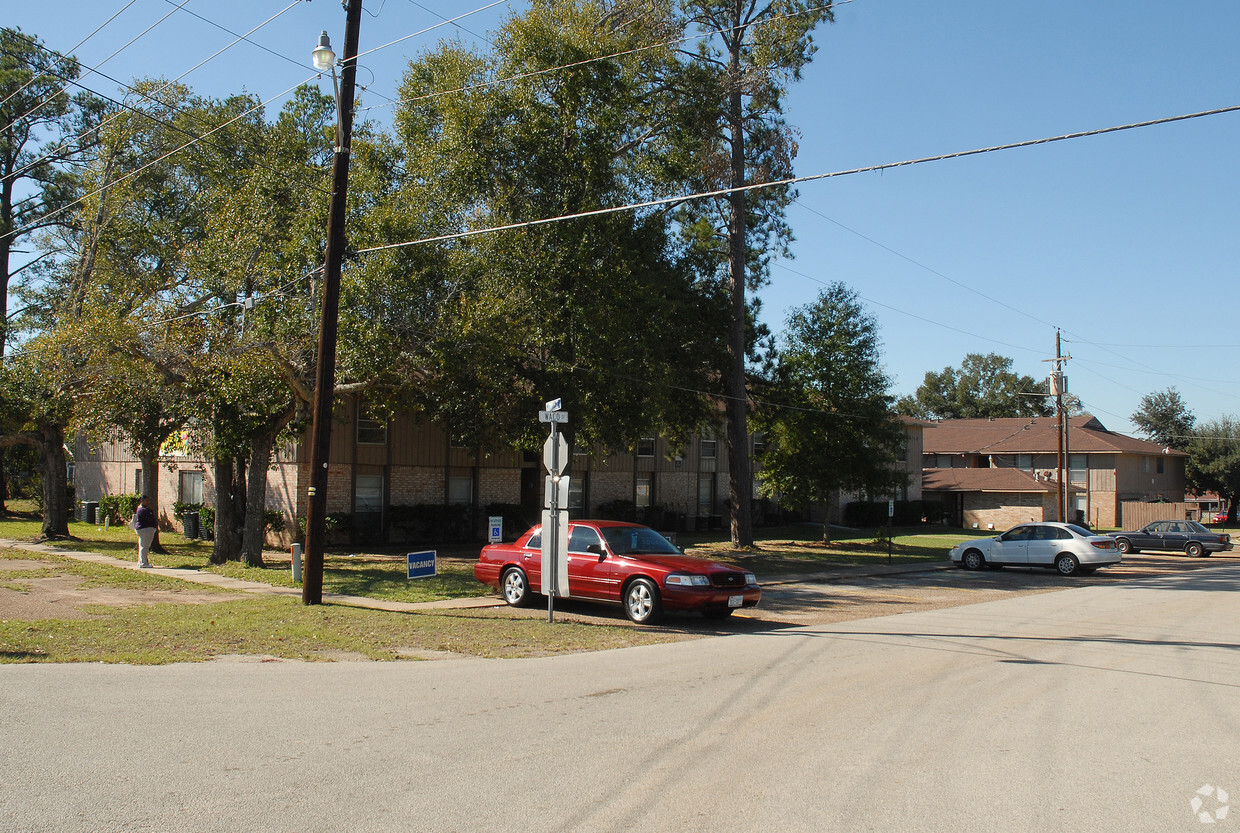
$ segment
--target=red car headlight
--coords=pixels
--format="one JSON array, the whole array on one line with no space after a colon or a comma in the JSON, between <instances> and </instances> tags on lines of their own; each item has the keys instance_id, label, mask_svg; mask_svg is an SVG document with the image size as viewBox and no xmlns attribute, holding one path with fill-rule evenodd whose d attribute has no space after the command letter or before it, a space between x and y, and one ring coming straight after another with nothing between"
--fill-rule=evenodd
<instances>
[{"instance_id":1,"label":"red car headlight","mask_svg":"<svg viewBox=\"0 0 1240 833\"><path fill-rule=\"evenodd\" d=\"M674 573L667 576L665 580L665 584L671 586L709 586L710 582L707 576L703 575Z\"/></svg>"}]
</instances>

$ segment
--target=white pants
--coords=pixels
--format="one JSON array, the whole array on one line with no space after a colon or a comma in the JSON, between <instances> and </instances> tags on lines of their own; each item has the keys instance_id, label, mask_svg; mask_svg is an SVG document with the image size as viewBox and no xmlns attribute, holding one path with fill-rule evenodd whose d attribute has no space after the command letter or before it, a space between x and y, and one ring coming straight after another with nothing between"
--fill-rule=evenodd
<instances>
[{"instance_id":1,"label":"white pants","mask_svg":"<svg viewBox=\"0 0 1240 833\"><path fill-rule=\"evenodd\" d=\"M157 531L157 527L148 527L136 530L138 537L139 545L138 562L140 567L150 567L149 555L151 546L155 537Z\"/></svg>"}]
</instances>

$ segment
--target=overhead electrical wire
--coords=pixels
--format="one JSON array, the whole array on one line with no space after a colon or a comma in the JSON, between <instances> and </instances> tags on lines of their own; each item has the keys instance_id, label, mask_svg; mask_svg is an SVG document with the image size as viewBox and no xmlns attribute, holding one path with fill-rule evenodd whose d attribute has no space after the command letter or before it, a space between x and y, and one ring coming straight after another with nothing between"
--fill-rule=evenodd
<instances>
[{"instance_id":1,"label":"overhead electrical wire","mask_svg":"<svg viewBox=\"0 0 1240 833\"><path fill-rule=\"evenodd\" d=\"M212 60L216 58L243 40L248 41L248 36L272 22L303 1L293 0L290 4L276 14L254 27L243 36L238 36L230 43L175 78L164 83L149 93L138 92L132 87L103 74L97 67L87 67L90 71L88 75L92 73L105 77L122 87L151 102L160 103L155 96ZM79 141L91 133L98 131L119 117L119 114L113 114L68 142L63 143L39 159L33 161L9 176L15 177L41 162L46 160L75 141ZM96 92L81 84L80 80L71 80L62 88L62 92L72 84L90 92ZM21 120L17 119L14 124Z\"/></svg>"},{"instance_id":2,"label":"overhead electrical wire","mask_svg":"<svg viewBox=\"0 0 1240 833\"><path fill-rule=\"evenodd\" d=\"M39 220L40 224L48 218L64 212L91 197L131 178L164 160L192 146L245 117L264 108L269 103L278 99L319 76L316 74L294 85L217 126L205 133L122 176L93 190L60 208L41 216ZM36 226L32 223L10 232L15 238Z\"/></svg>"},{"instance_id":3,"label":"overhead electrical wire","mask_svg":"<svg viewBox=\"0 0 1240 833\"><path fill-rule=\"evenodd\" d=\"M130 0L124 6L93 31L71 48L65 54L59 55L54 63L58 64L71 57L73 53L134 4L138 0ZM31 78L17 89L0 101L1 106L26 89L41 77L44 73L32 73Z\"/></svg>"},{"instance_id":4,"label":"overhead electrical wire","mask_svg":"<svg viewBox=\"0 0 1240 833\"><path fill-rule=\"evenodd\" d=\"M178 6L119 48L106 58L99 62L96 66L101 66L122 52L166 20L180 8ZM23 120L29 117L52 101L59 95L63 94L67 88L67 85L58 92L46 98L39 104L16 119L4 128L0 132L6 132ZM182 7L191 0L183 0Z\"/></svg>"},{"instance_id":5,"label":"overhead electrical wire","mask_svg":"<svg viewBox=\"0 0 1240 833\"><path fill-rule=\"evenodd\" d=\"M695 200L725 197L734 194L793 185L864 173L879 172L904 167L1071 140L1240 111L1240 104L1210 110L1036 139L874 165L712 190L549 217L445 234L356 250L358 255L430 243L447 242L497 232L526 229L561 222L650 208L663 208Z\"/></svg>"}]
</instances>

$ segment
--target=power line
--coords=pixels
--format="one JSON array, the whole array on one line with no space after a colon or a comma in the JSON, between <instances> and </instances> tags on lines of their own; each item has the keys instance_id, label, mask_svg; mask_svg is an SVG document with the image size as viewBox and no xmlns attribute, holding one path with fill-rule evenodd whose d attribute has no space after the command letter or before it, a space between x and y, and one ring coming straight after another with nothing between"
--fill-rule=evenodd
<instances>
[{"instance_id":1,"label":"power line","mask_svg":"<svg viewBox=\"0 0 1240 833\"><path fill-rule=\"evenodd\" d=\"M496 232L527 229L564 221L594 217L641 209L666 207L696 200L724 197L733 194L792 185L863 173L878 172L904 167L1089 137L1240 111L1240 104L1222 108L1037 139L875 165L751 184L652 200L478 229L444 234L436 236L357 250L357 255L430 243L447 242Z\"/></svg>"},{"instance_id":2,"label":"power line","mask_svg":"<svg viewBox=\"0 0 1240 833\"><path fill-rule=\"evenodd\" d=\"M237 36L235 40L175 78L161 85L150 93L139 92L130 86L101 72L96 67L87 67L91 73L97 74L153 103L160 103L155 96L212 60L276 19L298 4L302 0L295 0L279 12L253 28L243 36ZM115 114L71 140L62 143L40 158L33 161L9 176L14 178L42 162L52 158L54 154L62 150L74 141L80 141L92 132L97 132L117 118L119 114ZM80 83L78 80L68 79L62 92L72 84L103 98L107 98ZM35 47L40 46L32 40L28 39Z\"/></svg>"},{"instance_id":3,"label":"power line","mask_svg":"<svg viewBox=\"0 0 1240 833\"><path fill-rule=\"evenodd\" d=\"M130 0L124 6L93 31L71 48L64 54L60 54L53 64L58 64L72 57L72 53L83 45L136 2L138 0ZM0 101L0 106L2 106L15 96L21 93L46 73L32 73L31 78L19 88ZM28 41L34 41L28 37Z\"/></svg>"},{"instance_id":4,"label":"power line","mask_svg":"<svg viewBox=\"0 0 1240 833\"><path fill-rule=\"evenodd\" d=\"M41 216L37 223L28 224L9 233L15 238L45 221L79 204L85 200L113 186L121 183L162 161L204 140L218 131L263 108L271 102L278 99L318 76L317 74L294 85L217 126L206 133L184 144L148 163L80 197L60 208Z\"/></svg>"},{"instance_id":5,"label":"power line","mask_svg":"<svg viewBox=\"0 0 1240 833\"><path fill-rule=\"evenodd\" d=\"M170 17L177 9L173 9L142 32L123 45L97 65L101 66L119 54ZM29 117L52 101L59 95L65 93L68 84L58 92L46 98L39 104L26 113L20 116L4 128L0 133L8 131L21 121ZM184 0L181 4L183 6L191 0ZM93 68L88 68L93 72Z\"/></svg>"}]
</instances>

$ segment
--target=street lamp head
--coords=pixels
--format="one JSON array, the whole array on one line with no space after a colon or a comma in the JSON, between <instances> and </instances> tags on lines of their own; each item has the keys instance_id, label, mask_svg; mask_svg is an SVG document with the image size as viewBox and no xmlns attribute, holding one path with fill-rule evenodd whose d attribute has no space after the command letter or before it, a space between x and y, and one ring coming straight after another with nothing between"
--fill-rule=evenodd
<instances>
[{"instance_id":1,"label":"street lamp head","mask_svg":"<svg viewBox=\"0 0 1240 833\"><path fill-rule=\"evenodd\" d=\"M333 68L335 63L336 54L331 48L330 41L327 31L322 31L319 37L318 44L312 52L313 64L318 71L323 72Z\"/></svg>"}]
</instances>

